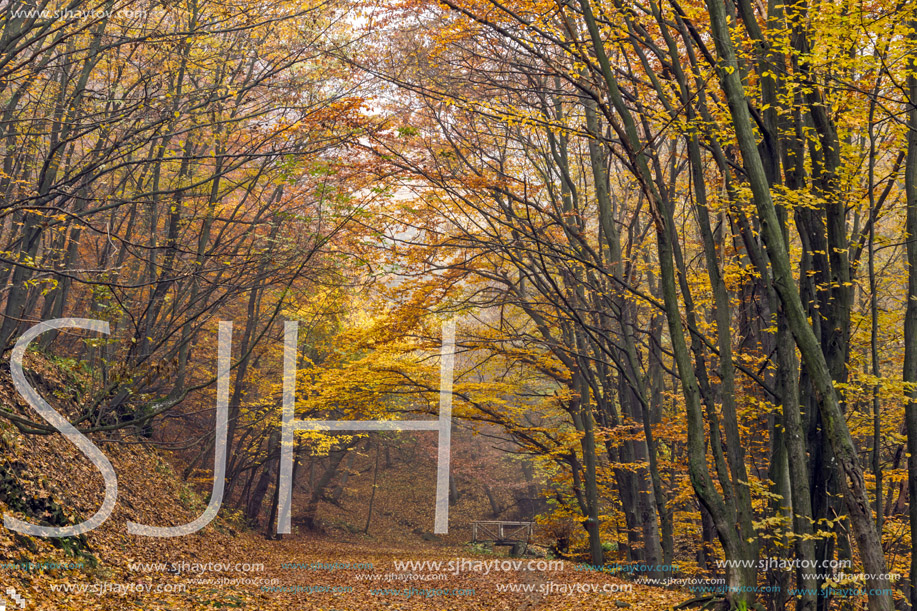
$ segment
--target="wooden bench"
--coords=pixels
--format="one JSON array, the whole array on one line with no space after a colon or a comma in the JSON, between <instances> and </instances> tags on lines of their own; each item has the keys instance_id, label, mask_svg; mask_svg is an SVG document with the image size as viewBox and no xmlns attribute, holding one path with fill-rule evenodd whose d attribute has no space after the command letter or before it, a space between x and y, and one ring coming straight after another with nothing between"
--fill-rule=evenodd
<instances>
[{"instance_id":1,"label":"wooden bench","mask_svg":"<svg viewBox=\"0 0 917 611\"><path fill-rule=\"evenodd\" d=\"M533 534L534 522L492 521L472 521L472 543L490 542L495 546L511 546L511 556L520 556L524 554Z\"/></svg>"}]
</instances>

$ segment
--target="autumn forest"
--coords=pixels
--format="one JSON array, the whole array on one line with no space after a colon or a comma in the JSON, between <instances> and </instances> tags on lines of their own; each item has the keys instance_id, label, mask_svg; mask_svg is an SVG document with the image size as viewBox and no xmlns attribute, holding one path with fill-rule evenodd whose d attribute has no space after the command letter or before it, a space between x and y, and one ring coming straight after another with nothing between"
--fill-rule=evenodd
<instances>
[{"instance_id":1,"label":"autumn forest","mask_svg":"<svg viewBox=\"0 0 917 611\"><path fill-rule=\"evenodd\" d=\"M0 609L380 609L888 611L917 608L917 2L895 0L3 0L0 4L0 545Z\"/></svg>"}]
</instances>

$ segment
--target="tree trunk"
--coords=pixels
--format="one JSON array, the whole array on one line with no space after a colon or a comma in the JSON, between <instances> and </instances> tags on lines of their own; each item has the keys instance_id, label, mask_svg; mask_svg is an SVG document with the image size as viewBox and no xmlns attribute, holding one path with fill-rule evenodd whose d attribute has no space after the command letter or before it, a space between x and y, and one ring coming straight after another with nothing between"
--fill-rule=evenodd
<instances>
[{"instance_id":1,"label":"tree trunk","mask_svg":"<svg viewBox=\"0 0 917 611\"><path fill-rule=\"evenodd\" d=\"M364 534L368 534L369 529L373 512L374 502L377 490L377 483L379 470L380 448L378 442L376 445L376 452L371 495L369 502L366 522L363 531Z\"/></svg>"},{"instance_id":2,"label":"tree trunk","mask_svg":"<svg viewBox=\"0 0 917 611\"><path fill-rule=\"evenodd\" d=\"M908 58L907 88L910 101L907 117L908 130L907 139L907 155L905 168L906 212L906 233L905 238L908 269L908 287L904 329L905 354L903 368L903 379L906 383L917 384L917 75L917 19L911 25L911 52ZM906 417L909 512L911 539L910 578L910 600L912 607L917 608L917 386L913 386L907 394L908 398L905 410Z\"/></svg>"}]
</instances>

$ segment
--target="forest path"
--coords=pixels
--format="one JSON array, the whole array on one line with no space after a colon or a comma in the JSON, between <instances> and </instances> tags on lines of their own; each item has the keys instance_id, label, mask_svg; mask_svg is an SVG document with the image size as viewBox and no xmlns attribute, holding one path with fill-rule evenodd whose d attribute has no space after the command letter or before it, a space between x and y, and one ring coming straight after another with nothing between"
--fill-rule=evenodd
<instances>
[{"instance_id":1,"label":"forest path","mask_svg":"<svg viewBox=\"0 0 917 611\"><path fill-rule=\"evenodd\" d=\"M680 592L633 584L607 574L578 570L575 562L549 565L546 559L512 558L497 554L475 554L456 546L381 546L371 541L351 542L304 536L273 542L248 532L224 539L215 547L210 537L202 537L193 545L185 548L181 557L122 563L84 571L62 571L31 575L27 609L172 610L237 609L275 611L354 611L379 608L387 611L456 610L607 610L661 611L687 597Z\"/></svg>"}]
</instances>

